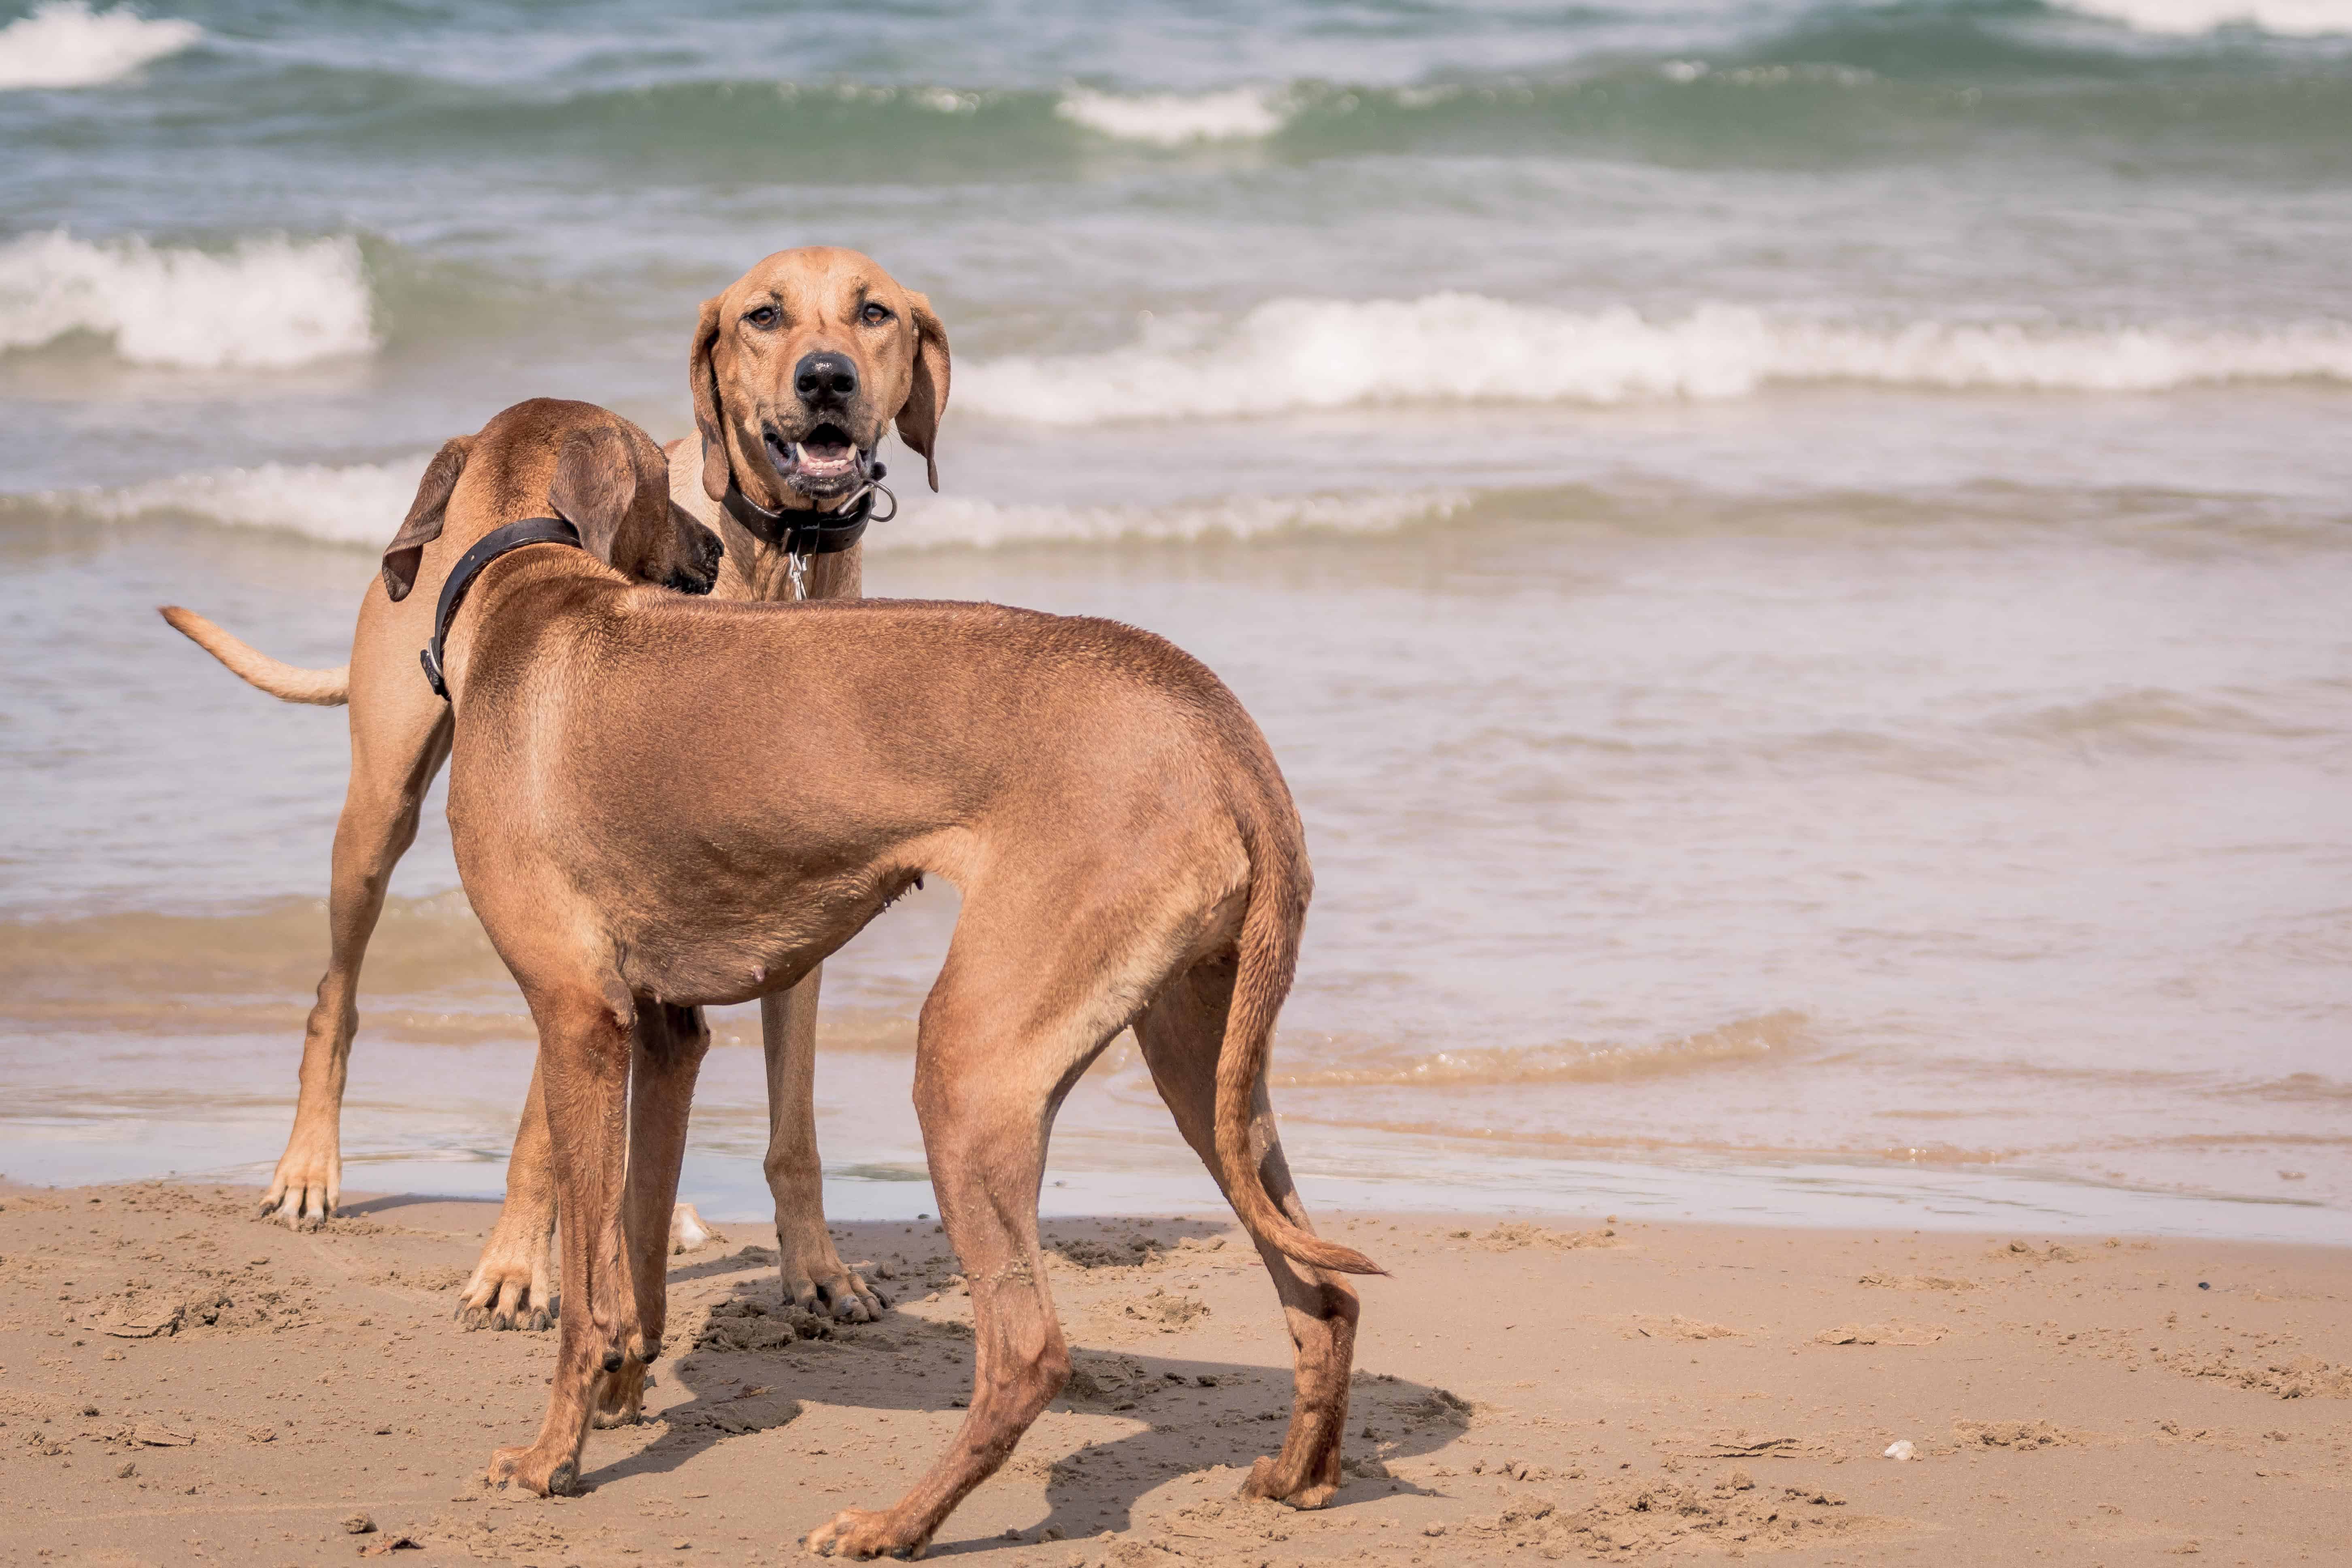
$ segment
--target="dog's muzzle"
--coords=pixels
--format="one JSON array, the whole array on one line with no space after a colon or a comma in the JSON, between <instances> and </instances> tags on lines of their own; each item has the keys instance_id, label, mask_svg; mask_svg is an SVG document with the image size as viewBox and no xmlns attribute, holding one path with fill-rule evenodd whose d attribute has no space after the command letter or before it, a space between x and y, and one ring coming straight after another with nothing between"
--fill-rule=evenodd
<instances>
[{"instance_id":1,"label":"dog's muzzle","mask_svg":"<svg viewBox=\"0 0 2352 1568\"><path fill-rule=\"evenodd\" d=\"M770 460L783 481L796 491L815 500L845 496L869 482L872 449L860 447L841 424L821 420L798 438L789 438L772 426L763 430L763 443Z\"/></svg>"},{"instance_id":2,"label":"dog's muzzle","mask_svg":"<svg viewBox=\"0 0 2352 1568\"><path fill-rule=\"evenodd\" d=\"M664 582L665 588L690 595L707 595L714 590L720 563L724 556L724 543L716 532L697 525L694 531L693 560L672 573Z\"/></svg>"}]
</instances>

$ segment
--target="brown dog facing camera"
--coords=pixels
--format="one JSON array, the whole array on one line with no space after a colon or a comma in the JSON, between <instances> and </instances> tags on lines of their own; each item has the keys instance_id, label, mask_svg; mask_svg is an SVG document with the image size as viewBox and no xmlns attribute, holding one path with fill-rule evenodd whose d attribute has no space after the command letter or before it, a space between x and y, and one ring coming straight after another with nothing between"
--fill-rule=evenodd
<instances>
[{"instance_id":1,"label":"brown dog facing camera","mask_svg":"<svg viewBox=\"0 0 2352 1568\"><path fill-rule=\"evenodd\" d=\"M882 477L875 449L893 425L938 487L934 451L950 386L949 341L928 300L856 251L814 246L772 254L701 307L686 359L698 435L668 447L670 498L725 542L717 576L681 584L735 599L857 598L863 552L850 525L865 485ZM327 965L306 1028L295 1123L260 1207L266 1215L299 1227L324 1223L340 1202L340 1112L357 1016L357 978L395 865L413 841L425 794L448 754L447 709L418 676L417 662L446 569L499 518L520 515L465 477L488 444L541 447L525 405L441 450L403 533L422 546L409 569L417 591L404 597L373 586L362 601L350 663L341 669L300 669L260 653L196 613L171 605L163 616L250 684L289 701L351 706L352 773L333 846ZM856 1320L877 1316L884 1304L869 1284L844 1263L825 1226L812 1100L819 973L813 969L799 986L761 998L772 1134L764 1167L773 1200L783 1291L799 1307ZM459 1316L480 1325L545 1327L554 1308L549 1246L556 1220L555 1186L535 1079L509 1161L507 1202L459 1301ZM624 552L608 562L625 574L661 582L661 573Z\"/></svg>"},{"instance_id":2,"label":"brown dog facing camera","mask_svg":"<svg viewBox=\"0 0 2352 1568\"><path fill-rule=\"evenodd\" d=\"M956 882L963 906L944 966L920 1013L914 1092L940 1212L971 1286L978 1365L968 1415L946 1454L891 1508L843 1512L810 1535L811 1549L857 1556L921 1550L959 1500L999 1467L1071 1370L1040 1252L1035 1211L1050 1130L1062 1098L1108 1041L1131 1026L1180 1130L1217 1179L1271 1271L1296 1346L1296 1407L1281 1452L1256 1464L1246 1490L1313 1508L1338 1489L1358 1299L1342 1274L1378 1270L1362 1254L1312 1235L1283 1156L1264 1076L1272 1028L1290 984L1311 882L1299 817L1262 735L1225 686L1160 638L1113 623L973 605L908 602L745 604L685 597L633 580L585 550L541 542L482 565L448 621L443 658L454 711L448 813L467 895L531 1008L562 1223L560 1339L549 1411L536 1442L496 1454L489 1475L542 1493L573 1489L590 1421L633 1414L665 1332L667 1242L692 1089L709 1040L698 1008L772 995L793 985L927 873ZM607 472L606 507L634 479L633 518L667 508L667 492L639 465ZM551 425L517 472L545 472L580 437ZM535 508L525 485L504 524Z\"/></svg>"}]
</instances>

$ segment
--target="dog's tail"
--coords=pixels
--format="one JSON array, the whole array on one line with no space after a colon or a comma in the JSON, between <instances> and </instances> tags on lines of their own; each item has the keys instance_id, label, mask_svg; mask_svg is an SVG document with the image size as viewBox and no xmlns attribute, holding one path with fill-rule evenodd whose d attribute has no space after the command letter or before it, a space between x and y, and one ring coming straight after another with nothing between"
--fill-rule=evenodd
<instances>
[{"instance_id":1,"label":"dog's tail","mask_svg":"<svg viewBox=\"0 0 2352 1568\"><path fill-rule=\"evenodd\" d=\"M1294 978L1299 928L1309 883L1294 837L1243 814L1243 832L1251 864L1251 882L1238 939L1238 967L1217 1067L1214 1120L1215 1147L1232 1203L1248 1232L1298 1263L1343 1273L1381 1274L1387 1271L1353 1248L1315 1237L1286 1215L1267 1193L1251 1136L1254 1094L1268 1058L1274 1022Z\"/></svg>"},{"instance_id":2,"label":"dog's tail","mask_svg":"<svg viewBox=\"0 0 2352 1568\"><path fill-rule=\"evenodd\" d=\"M202 647L246 682L285 701L326 706L341 706L349 700L349 666L326 669L312 669L290 665L262 653L201 616L177 605L159 606L159 612L171 626Z\"/></svg>"}]
</instances>

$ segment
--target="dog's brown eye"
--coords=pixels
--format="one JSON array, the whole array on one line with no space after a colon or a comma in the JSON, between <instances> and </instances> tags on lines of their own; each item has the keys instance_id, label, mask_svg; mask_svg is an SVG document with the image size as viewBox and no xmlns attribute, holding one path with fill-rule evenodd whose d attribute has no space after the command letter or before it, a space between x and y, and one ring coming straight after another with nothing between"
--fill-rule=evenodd
<instances>
[{"instance_id":1,"label":"dog's brown eye","mask_svg":"<svg viewBox=\"0 0 2352 1568\"><path fill-rule=\"evenodd\" d=\"M746 320L755 326L765 328L774 326L779 317L779 311L772 306L762 306L748 313Z\"/></svg>"},{"instance_id":2,"label":"dog's brown eye","mask_svg":"<svg viewBox=\"0 0 2352 1568\"><path fill-rule=\"evenodd\" d=\"M887 307L876 302L867 302L861 310L861 320L867 324L880 324L894 320L892 313Z\"/></svg>"}]
</instances>

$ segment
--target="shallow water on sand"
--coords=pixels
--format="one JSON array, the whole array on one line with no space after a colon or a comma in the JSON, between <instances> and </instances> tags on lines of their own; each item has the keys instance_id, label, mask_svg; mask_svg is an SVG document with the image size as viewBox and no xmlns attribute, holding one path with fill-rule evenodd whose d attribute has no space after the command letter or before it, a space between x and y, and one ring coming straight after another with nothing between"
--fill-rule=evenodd
<instances>
[{"instance_id":1,"label":"shallow water on sand","mask_svg":"<svg viewBox=\"0 0 2352 1568\"><path fill-rule=\"evenodd\" d=\"M356 599L434 442L536 392L608 401L666 438L688 428L679 372L695 302L770 248L821 238L863 246L940 305L959 355L942 478L871 539L869 588L1117 616L1172 637L1230 681L1269 734L1307 816L1318 891L1275 1068L1295 1160L1324 1199L1897 1221L2339 1236L2352 1195L2351 531L2352 314L2339 260L2352 237L2352 14L2282 4L2266 30L2199 24L2174 0L2062 10L2020 5L1436 12L1296 5L1105 28L1036 13L1017 52L988 7L646 19L617 7L318 16L259 5L178 7L194 34L1 30L0 353L0 730L11 826L0 852L0 1110L10 1176L265 1175L282 1142L344 761L342 721L246 690L152 619L153 604L187 602L288 658L339 662ZM430 815L371 956L345 1133L352 1186L494 1192L529 1057L520 1006L457 892L443 826ZM844 1214L928 1208L906 1093L915 1013L954 919L952 889L895 908L828 968L823 1137ZM1053 1205L1156 1207L1210 1194L1120 1047L1059 1123ZM733 1215L759 1208L757 1065L739 1011L703 1086L688 1191Z\"/></svg>"},{"instance_id":2,"label":"shallow water on sand","mask_svg":"<svg viewBox=\"0 0 2352 1568\"><path fill-rule=\"evenodd\" d=\"M1440 1186L1504 1158L1563 1173L1525 1201L1572 1204L1590 1190L1569 1164L1851 1168L1902 1190L1990 1173L2336 1206L2345 1200L2346 807L2331 789L2352 700L2335 659L2350 560L2294 542L2214 542L2158 519L2121 527L1969 516L1891 531L1827 510L1713 529L1693 508L1665 534L1615 520L1469 522L1349 542L922 554L877 563L881 584L913 595L992 597L1142 621L1201 653L1234 684L1271 735L1307 815L1319 890L1276 1064L1278 1093L1308 1170L1380 1172L1402 1160ZM135 618L153 596L187 596L321 661L371 561L257 536L192 537L142 523L79 536L17 567L59 656L10 700L56 771L19 818L6 986L15 1081L54 1080L57 1098L8 1109L27 1154L55 1136L98 1159L86 1174L149 1169L159 1147L131 1127L184 1118L176 1169L267 1164L321 939L317 895L342 760L336 716L264 704ZM400 898L373 951L350 1121L356 1151L484 1163L435 1175L444 1191L490 1184L528 1056L518 1002L466 912L437 820L401 869ZM828 970L827 1150L842 1167L920 1169L903 1097L916 1009L953 922L951 889L897 907ZM1105 1174L1175 1153L1139 1070L1118 1052L1098 1070L1119 1110L1105 1137L1081 1105L1062 1119L1062 1152ZM756 1173L758 1075L747 1043L704 1089L700 1124ZM142 689L108 698L118 721L70 732L104 661L137 658Z\"/></svg>"}]
</instances>

